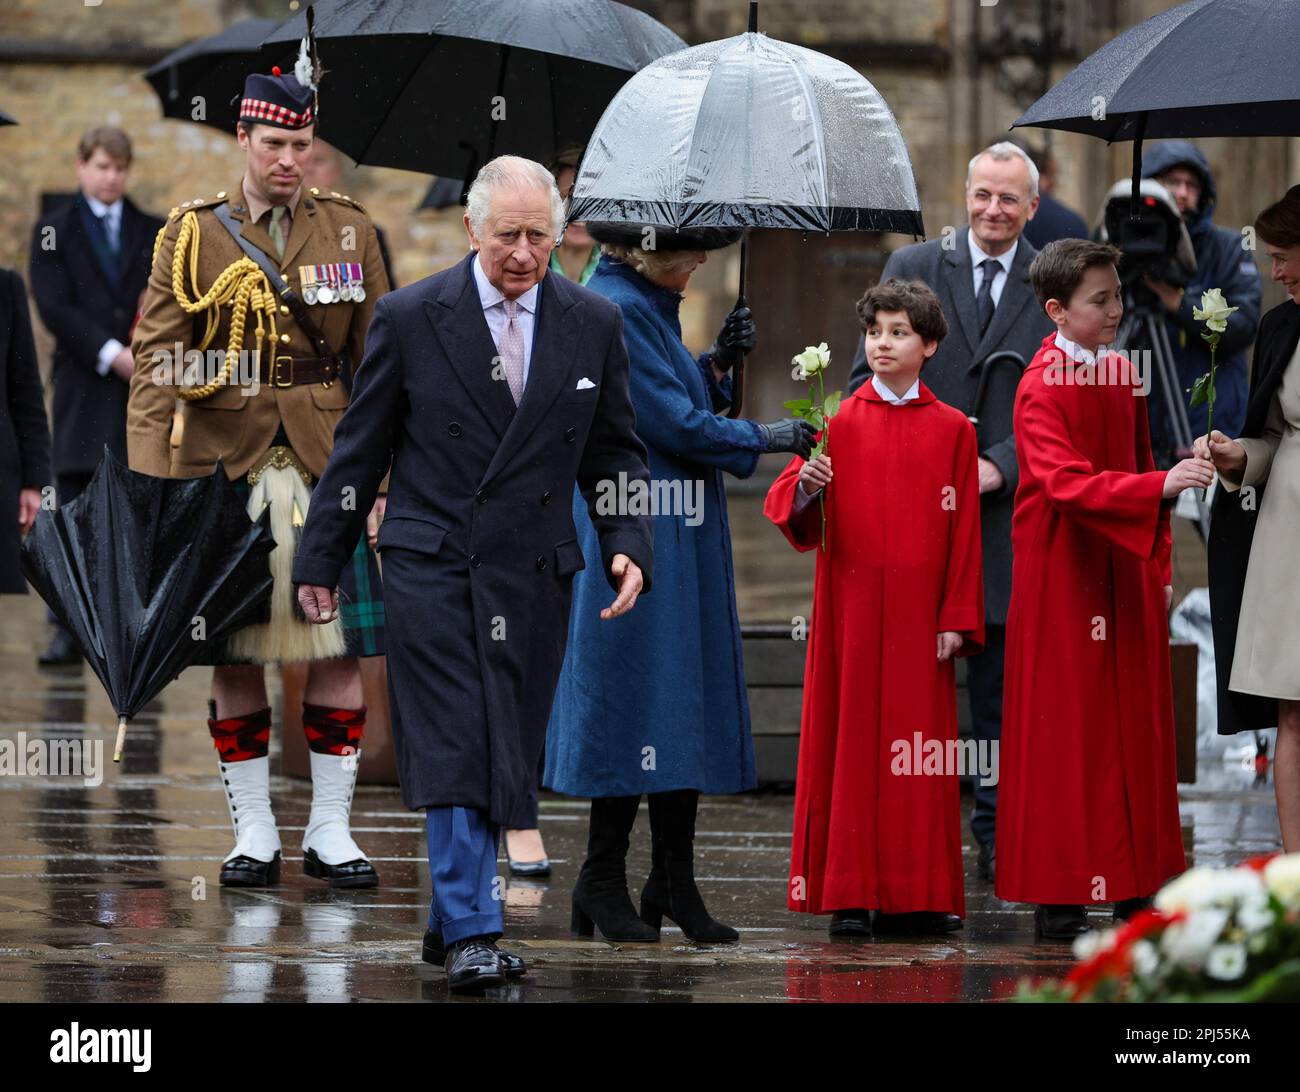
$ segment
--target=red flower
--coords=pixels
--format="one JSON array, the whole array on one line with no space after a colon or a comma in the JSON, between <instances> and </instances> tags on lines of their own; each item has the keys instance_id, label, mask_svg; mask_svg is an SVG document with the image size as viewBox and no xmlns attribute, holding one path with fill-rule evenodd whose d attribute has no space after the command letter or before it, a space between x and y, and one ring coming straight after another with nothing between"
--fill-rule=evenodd
<instances>
[{"instance_id":1,"label":"red flower","mask_svg":"<svg viewBox=\"0 0 1300 1092\"><path fill-rule=\"evenodd\" d=\"M1277 852L1269 854L1256 856L1248 859L1242 862L1239 867L1246 868L1258 872L1262 872L1269 862L1279 855Z\"/></svg>"}]
</instances>

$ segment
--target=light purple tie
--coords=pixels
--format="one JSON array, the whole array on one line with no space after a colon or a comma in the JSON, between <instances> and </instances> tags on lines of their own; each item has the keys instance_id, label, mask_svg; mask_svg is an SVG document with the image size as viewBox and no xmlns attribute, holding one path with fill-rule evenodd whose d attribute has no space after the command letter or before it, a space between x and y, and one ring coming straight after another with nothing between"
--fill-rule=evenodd
<instances>
[{"instance_id":1,"label":"light purple tie","mask_svg":"<svg viewBox=\"0 0 1300 1092\"><path fill-rule=\"evenodd\" d=\"M522 395L524 384L523 364L524 360L522 331L517 320L519 305L517 301L503 300L507 321L499 341L498 348L505 377L514 400L517 406Z\"/></svg>"}]
</instances>

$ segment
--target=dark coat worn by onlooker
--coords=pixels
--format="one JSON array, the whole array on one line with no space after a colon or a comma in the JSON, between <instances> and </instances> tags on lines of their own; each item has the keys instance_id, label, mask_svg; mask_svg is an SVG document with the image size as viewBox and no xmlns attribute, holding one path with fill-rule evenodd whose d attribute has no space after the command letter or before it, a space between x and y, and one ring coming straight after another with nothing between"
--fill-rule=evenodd
<instances>
[{"instance_id":1,"label":"dark coat worn by onlooker","mask_svg":"<svg viewBox=\"0 0 1300 1092\"><path fill-rule=\"evenodd\" d=\"M1228 320L1217 349L1214 419L1215 427L1229 436L1238 436L1245 420L1248 387L1247 354L1259 324L1262 289L1258 268L1240 232L1211 223L1217 197L1214 179L1207 160L1195 145L1185 140L1165 140L1143 152L1142 177L1151 179L1177 166L1186 166L1201 176L1202 192L1198 212L1184 220L1193 244L1197 266L1177 312L1163 311L1184 401L1189 403L1191 387L1198 377L1210 370L1209 348L1202 336L1206 326L1193 317L1193 309L1200 306L1202 292L1219 287L1230 306L1239 308ZM1148 399L1151 416L1153 447L1167 447L1171 441L1162 401L1158 395ZM1205 434L1209 408L1203 404L1187 409L1193 437Z\"/></svg>"},{"instance_id":2,"label":"dark coat worn by onlooker","mask_svg":"<svg viewBox=\"0 0 1300 1092\"><path fill-rule=\"evenodd\" d=\"M60 476L93 474L106 444L118 459L126 463L126 421L129 384L111 371L104 375L97 370L98 356L105 343L114 339L129 347L140 298L149 277L155 238L164 221L140 210L127 198L123 198L118 255L114 258L83 195L53 211L35 226L31 248L29 276L39 316L56 340L53 362L53 469Z\"/></svg>"},{"instance_id":3,"label":"dark coat worn by onlooker","mask_svg":"<svg viewBox=\"0 0 1300 1092\"><path fill-rule=\"evenodd\" d=\"M27 588L20 566L19 494L22 489L42 489L50 483L50 438L25 286L16 271L0 270L0 388L5 396L0 401L0 594L26 594Z\"/></svg>"}]
</instances>

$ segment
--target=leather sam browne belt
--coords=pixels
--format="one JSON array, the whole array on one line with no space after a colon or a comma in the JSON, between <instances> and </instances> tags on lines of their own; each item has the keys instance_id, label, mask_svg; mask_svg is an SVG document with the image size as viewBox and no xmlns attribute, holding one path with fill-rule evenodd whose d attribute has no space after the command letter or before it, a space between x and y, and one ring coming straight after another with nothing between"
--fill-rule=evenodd
<instances>
[{"instance_id":1,"label":"leather sam browne belt","mask_svg":"<svg viewBox=\"0 0 1300 1092\"><path fill-rule=\"evenodd\" d=\"M262 385L274 388L286 388L298 385L320 383L327 387L335 380L340 378L339 358L295 357L283 353L269 358L263 355L259 365L259 378Z\"/></svg>"}]
</instances>

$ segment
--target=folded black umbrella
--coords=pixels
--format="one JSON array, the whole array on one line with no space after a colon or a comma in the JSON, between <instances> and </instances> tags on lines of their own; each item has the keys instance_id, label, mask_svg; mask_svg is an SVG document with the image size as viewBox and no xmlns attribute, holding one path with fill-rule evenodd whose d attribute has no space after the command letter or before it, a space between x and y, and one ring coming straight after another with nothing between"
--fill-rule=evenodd
<instances>
[{"instance_id":1,"label":"folded black umbrella","mask_svg":"<svg viewBox=\"0 0 1300 1092\"><path fill-rule=\"evenodd\" d=\"M223 637L258 616L273 586L268 557L275 544L267 526L267 514L253 522L219 461L212 476L169 480L132 471L117 460L107 448L85 492L65 505L40 512L22 547L23 570L28 580L73 635L112 700L120 722L114 761L120 761L127 720L201 654L205 642Z\"/></svg>"},{"instance_id":2,"label":"folded black umbrella","mask_svg":"<svg viewBox=\"0 0 1300 1092\"><path fill-rule=\"evenodd\" d=\"M237 118L237 102L248 74L262 67L259 51L262 41L279 25L275 19L251 18L234 24L221 33L191 42L169 54L145 72L144 76L159 97L165 117L207 124L231 135ZM201 100L203 110L196 113L196 99Z\"/></svg>"},{"instance_id":3,"label":"folded black umbrella","mask_svg":"<svg viewBox=\"0 0 1300 1092\"><path fill-rule=\"evenodd\" d=\"M609 0L323 0L314 5L314 36L325 72L319 91L319 135L361 163L471 179L484 162L505 151L546 162L568 146L585 144L605 106L631 74L661 56L686 47L683 40L648 14ZM268 61L295 50L309 27L304 10L268 37L261 52Z\"/></svg>"}]
</instances>

